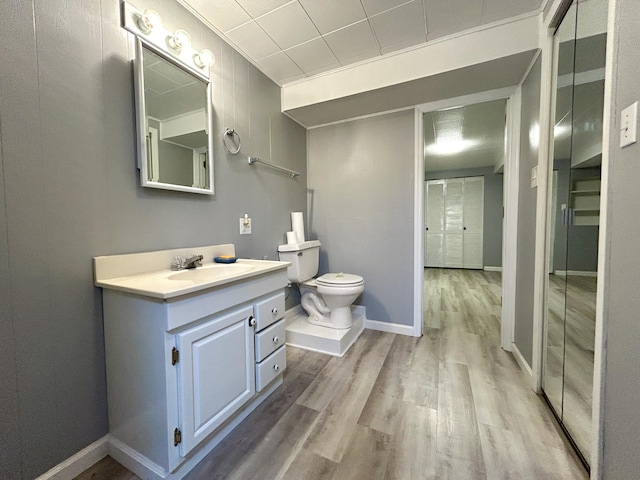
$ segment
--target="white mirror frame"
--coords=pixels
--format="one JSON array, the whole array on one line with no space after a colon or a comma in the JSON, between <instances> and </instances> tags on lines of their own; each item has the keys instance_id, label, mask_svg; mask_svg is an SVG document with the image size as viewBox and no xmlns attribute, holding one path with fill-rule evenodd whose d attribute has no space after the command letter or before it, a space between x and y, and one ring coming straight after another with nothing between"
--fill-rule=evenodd
<instances>
[{"instance_id":1,"label":"white mirror frame","mask_svg":"<svg viewBox=\"0 0 640 480\"><path fill-rule=\"evenodd\" d=\"M161 26L146 34L139 29L137 19L142 13L130 4L123 2L123 27L137 36L134 64L134 91L135 95L137 142L137 166L140 171L140 184L145 187L210 195L214 195L214 173L212 95L212 84L209 78L209 66L199 67L194 60L198 52L190 46L185 46L178 52L168 49L167 40L172 34ZM144 92L144 78L143 51L144 47L202 81L206 83L206 120L208 163L207 175L209 188L204 188L167 183L151 180L149 175L148 150L146 134L146 110Z\"/></svg>"}]
</instances>

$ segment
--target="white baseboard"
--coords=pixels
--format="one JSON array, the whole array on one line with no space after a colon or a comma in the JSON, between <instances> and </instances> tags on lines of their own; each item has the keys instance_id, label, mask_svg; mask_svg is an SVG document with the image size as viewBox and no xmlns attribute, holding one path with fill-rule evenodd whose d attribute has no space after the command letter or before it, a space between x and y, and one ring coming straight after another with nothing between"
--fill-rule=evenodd
<instances>
[{"instance_id":1,"label":"white baseboard","mask_svg":"<svg viewBox=\"0 0 640 480\"><path fill-rule=\"evenodd\" d=\"M484 271L501 272L502 272L502 267L494 266L484 266L483 269Z\"/></svg>"},{"instance_id":2,"label":"white baseboard","mask_svg":"<svg viewBox=\"0 0 640 480\"><path fill-rule=\"evenodd\" d=\"M535 385L534 380L533 374L532 370L530 366L523 356L516 344L512 342L512 350L511 352L516 360L522 371L527 376L527 380L532 387Z\"/></svg>"},{"instance_id":3,"label":"white baseboard","mask_svg":"<svg viewBox=\"0 0 640 480\"><path fill-rule=\"evenodd\" d=\"M66 480L71 479L83 472L108 455L109 447L109 435L107 434L51 469L38 477L36 480Z\"/></svg>"},{"instance_id":4,"label":"white baseboard","mask_svg":"<svg viewBox=\"0 0 640 480\"><path fill-rule=\"evenodd\" d=\"M391 333L404 335L409 336L414 336L414 330L413 325L404 325L373 320L367 319L365 321L365 328L368 329Z\"/></svg>"},{"instance_id":5,"label":"white baseboard","mask_svg":"<svg viewBox=\"0 0 640 480\"><path fill-rule=\"evenodd\" d=\"M558 276L574 276L593 277L597 277L597 272L587 271L564 270L556 270L555 269L554 274Z\"/></svg>"}]
</instances>

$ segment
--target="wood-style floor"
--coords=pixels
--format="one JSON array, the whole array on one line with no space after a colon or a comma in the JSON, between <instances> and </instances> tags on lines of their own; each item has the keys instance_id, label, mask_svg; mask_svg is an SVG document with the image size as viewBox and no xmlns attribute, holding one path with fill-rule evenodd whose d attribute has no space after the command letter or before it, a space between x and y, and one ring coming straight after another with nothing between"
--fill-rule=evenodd
<instances>
[{"instance_id":1,"label":"wood-style floor","mask_svg":"<svg viewBox=\"0 0 640 480\"><path fill-rule=\"evenodd\" d=\"M520 479L586 479L587 475L565 439L544 401L530 389L513 357L499 347L500 274L477 271L427 269L425 285L425 336L417 338L366 330L344 358L340 359L292 348L288 348L288 366L283 385L241 424L189 474L188 479L293 479L298 480L335 479L390 480L439 479L471 480ZM108 457L76 478L81 479L132 479L137 478Z\"/></svg>"}]
</instances>

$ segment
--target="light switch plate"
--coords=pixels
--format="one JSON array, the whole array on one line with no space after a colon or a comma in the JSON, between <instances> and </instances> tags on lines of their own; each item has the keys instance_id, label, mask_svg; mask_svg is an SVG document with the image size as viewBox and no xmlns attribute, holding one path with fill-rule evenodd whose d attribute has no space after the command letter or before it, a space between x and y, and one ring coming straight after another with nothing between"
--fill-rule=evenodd
<instances>
[{"instance_id":1,"label":"light switch plate","mask_svg":"<svg viewBox=\"0 0 640 480\"><path fill-rule=\"evenodd\" d=\"M251 227L251 218L245 218L241 217L239 220L239 227L240 227L239 231L240 235L252 234Z\"/></svg>"},{"instance_id":2,"label":"light switch plate","mask_svg":"<svg viewBox=\"0 0 640 480\"><path fill-rule=\"evenodd\" d=\"M621 119L620 146L625 147L630 145L636 143L637 131L638 101L621 111Z\"/></svg>"}]
</instances>

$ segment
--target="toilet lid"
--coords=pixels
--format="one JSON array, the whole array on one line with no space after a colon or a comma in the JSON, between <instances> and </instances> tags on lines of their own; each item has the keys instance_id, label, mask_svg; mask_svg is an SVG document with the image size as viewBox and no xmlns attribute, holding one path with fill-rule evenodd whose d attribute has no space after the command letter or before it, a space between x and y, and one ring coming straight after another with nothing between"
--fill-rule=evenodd
<instances>
[{"instance_id":1,"label":"toilet lid","mask_svg":"<svg viewBox=\"0 0 640 480\"><path fill-rule=\"evenodd\" d=\"M316 279L316 283L321 285L342 286L350 286L357 285L363 283L363 278L357 275L345 273L329 273L321 276Z\"/></svg>"}]
</instances>

